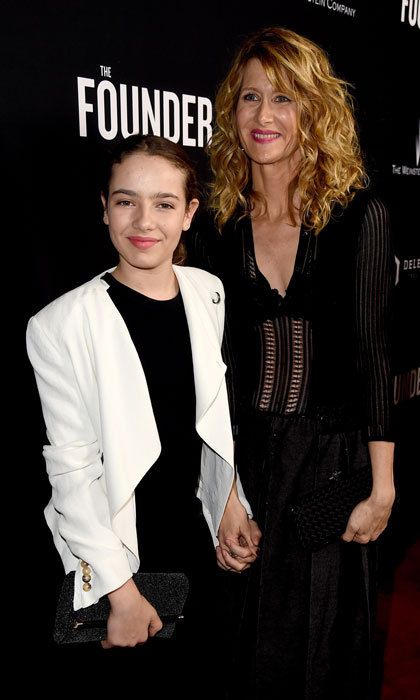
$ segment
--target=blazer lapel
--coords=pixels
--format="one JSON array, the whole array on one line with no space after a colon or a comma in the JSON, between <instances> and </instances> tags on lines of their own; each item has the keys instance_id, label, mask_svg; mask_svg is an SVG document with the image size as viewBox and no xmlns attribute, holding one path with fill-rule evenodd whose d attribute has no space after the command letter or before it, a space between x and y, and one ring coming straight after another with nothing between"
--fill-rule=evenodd
<instances>
[{"instance_id":1,"label":"blazer lapel","mask_svg":"<svg viewBox=\"0 0 420 700\"><path fill-rule=\"evenodd\" d=\"M231 464L234 462L231 447L232 440L229 422L221 420L217 407L216 399L221 391L225 393L224 377L226 370L226 366L222 359L218 334L217 321L212 296L212 291L200 281L194 279L188 268L174 266L174 270L177 277L183 299L190 335L193 363L196 399L196 428L198 433L209 446Z\"/></svg>"},{"instance_id":2,"label":"blazer lapel","mask_svg":"<svg viewBox=\"0 0 420 700\"><path fill-rule=\"evenodd\" d=\"M143 369L136 350L124 321L106 291L107 287L105 281L98 280L99 286L97 294L90 295L88 300L89 330L92 336L92 346L99 390L99 404L103 451L107 462L114 465L113 469L106 469L106 486L115 529L119 514L131 496L138 483L157 459L161 450L161 446L150 399L149 391ZM137 551L137 545L134 540L129 545L132 551Z\"/></svg>"}]
</instances>

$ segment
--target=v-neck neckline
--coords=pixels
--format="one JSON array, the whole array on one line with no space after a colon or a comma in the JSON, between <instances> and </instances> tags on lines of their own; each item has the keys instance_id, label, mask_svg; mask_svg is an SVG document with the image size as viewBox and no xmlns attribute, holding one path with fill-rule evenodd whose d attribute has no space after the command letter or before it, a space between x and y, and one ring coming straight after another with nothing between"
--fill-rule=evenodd
<instances>
[{"instance_id":1,"label":"v-neck neckline","mask_svg":"<svg viewBox=\"0 0 420 700\"><path fill-rule=\"evenodd\" d=\"M266 286L270 293L278 296L284 302L290 295L290 290L295 281L296 276L302 271L305 256L303 243L309 233L305 230L302 225L300 226L298 243L292 274L286 289L284 295L280 293L278 289L272 287L269 281L259 268L256 256L255 245L251 218L248 216L247 221L248 225L247 230L249 240L248 243L255 271L255 276Z\"/></svg>"}]
</instances>

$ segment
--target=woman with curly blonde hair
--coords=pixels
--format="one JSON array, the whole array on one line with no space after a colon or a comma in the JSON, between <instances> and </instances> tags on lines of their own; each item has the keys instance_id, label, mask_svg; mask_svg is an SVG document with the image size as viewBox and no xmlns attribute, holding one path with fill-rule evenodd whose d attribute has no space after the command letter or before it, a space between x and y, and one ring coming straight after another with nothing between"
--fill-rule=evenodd
<instances>
[{"instance_id":1,"label":"woman with curly blonde hair","mask_svg":"<svg viewBox=\"0 0 420 700\"><path fill-rule=\"evenodd\" d=\"M231 582L240 587L240 615L234 697L289 698L296 700L369 698L371 679L371 641L373 636L376 540L387 525L394 499L388 323L393 274L393 264L387 210L368 188L347 84L335 76L323 49L292 31L274 27L258 31L244 41L216 95L216 127L209 149L214 177L210 205L216 220L205 230L199 225L189 238L189 264L210 268L222 277L226 289L227 313L225 348L232 411L236 434L236 463L243 485L263 534L258 567ZM338 485L334 506L345 522L331 535L332 515L319 499L319 520L299 532L293 515L302 496L309 493L321 500L332 484ZM220 567L229 568L229 551L221 548L218 555ZM344 500L350 483L357 498L345 511Z\"/></svg>"},{"instance_id":2,"label":"woman with curly blonde hair","mask_svg":"<svg viewBox=\"0 0 420 700\"><path fill-rule=\"evenodd\" d=\"M223 226L236 210L238 202L249 212L253 209L256 200L264 201L262 194L253 188L250 176L252 162L241 142L240 127L234 117L243 85L243 74L248 61L254 59L259 61L271 85L293 97L297 132L294 146L299 167L289 183L289 195L296 189L300 200L299 212L302 223L318 233L328 222L334 202L346 205L358 189L364 187L365 177L355 126L351 102L346 83L333 75L328 59L322 50L310 41L288 30L274 29L264 32L266 38L271 34L272 39L256 48L253 37L246 41L236 58L228 75L219 90L216 101L217 126L210 147L211 161L215 179L212 194L212 202L218 223ZM295 219L294 207L290 207L289 213L291 220ZM256 101L251 96L247 101Z\"/></svg>"}]
</instances>

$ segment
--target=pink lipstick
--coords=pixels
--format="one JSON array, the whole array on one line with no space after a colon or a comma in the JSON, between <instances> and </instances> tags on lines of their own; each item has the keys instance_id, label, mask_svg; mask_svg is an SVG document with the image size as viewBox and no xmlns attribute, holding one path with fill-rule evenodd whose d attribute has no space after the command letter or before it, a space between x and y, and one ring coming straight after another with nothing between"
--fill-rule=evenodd
<instances>
[{"instance_id":1,"label":"pink lipstick","mask_svg":"<svg viewBox=\"0 0 420 700\"><path fill-rule=\"evenodd\" d=\"M269 130L253 129L251 132L251 136L256 143L260 143L265 144L273 141L278 139L282 135L278 132Z\"/></svg>"},{"instance_id":2,"label":"pink lipstick","mask_svg":"<svg viewBox=\"0 0 420 700\"><path fill-rule=\"evenodd\" d=\"M146 250L158 243L159 241L158 239L147 237L128 237L128 239L133 246L141 250Z\"/></svg>"}]
</instances>

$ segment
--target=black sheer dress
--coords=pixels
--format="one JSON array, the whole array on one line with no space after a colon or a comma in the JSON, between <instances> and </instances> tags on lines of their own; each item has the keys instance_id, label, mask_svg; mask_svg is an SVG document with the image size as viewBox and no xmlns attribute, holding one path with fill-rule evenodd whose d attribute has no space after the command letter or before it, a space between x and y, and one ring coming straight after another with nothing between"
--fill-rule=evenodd
<instances>
[{"instance_id":1,"label":"black sheer dress","mask_svg":"<svg viewBox=\"0 0 420 700\"><path fill-rule=\"evenodd\" d=\"M368 462L367 440L392 440L390 408L391 385L387 325L393 277L393 266L387 214L382 203L365 192L356 197L345 211L336 212L319 237L301 229L293 276L284 297L271 287L257 267L250 217L230 221L221 235L204 224L189 235L189 263L209 269L222 277L226 291L227 318L224 347L237 448L236 460L241 480L263 534L260 562L241 578L238 671L245 680L242 688L232 690L232 697L279 698L298 700L366 699L370 697L371 647L375 592L376 547L337 542L312 554L301 548L289 519L289 505L301 494L328 480L336 470L358 469Z\"/></svg>"}]
</instances>

